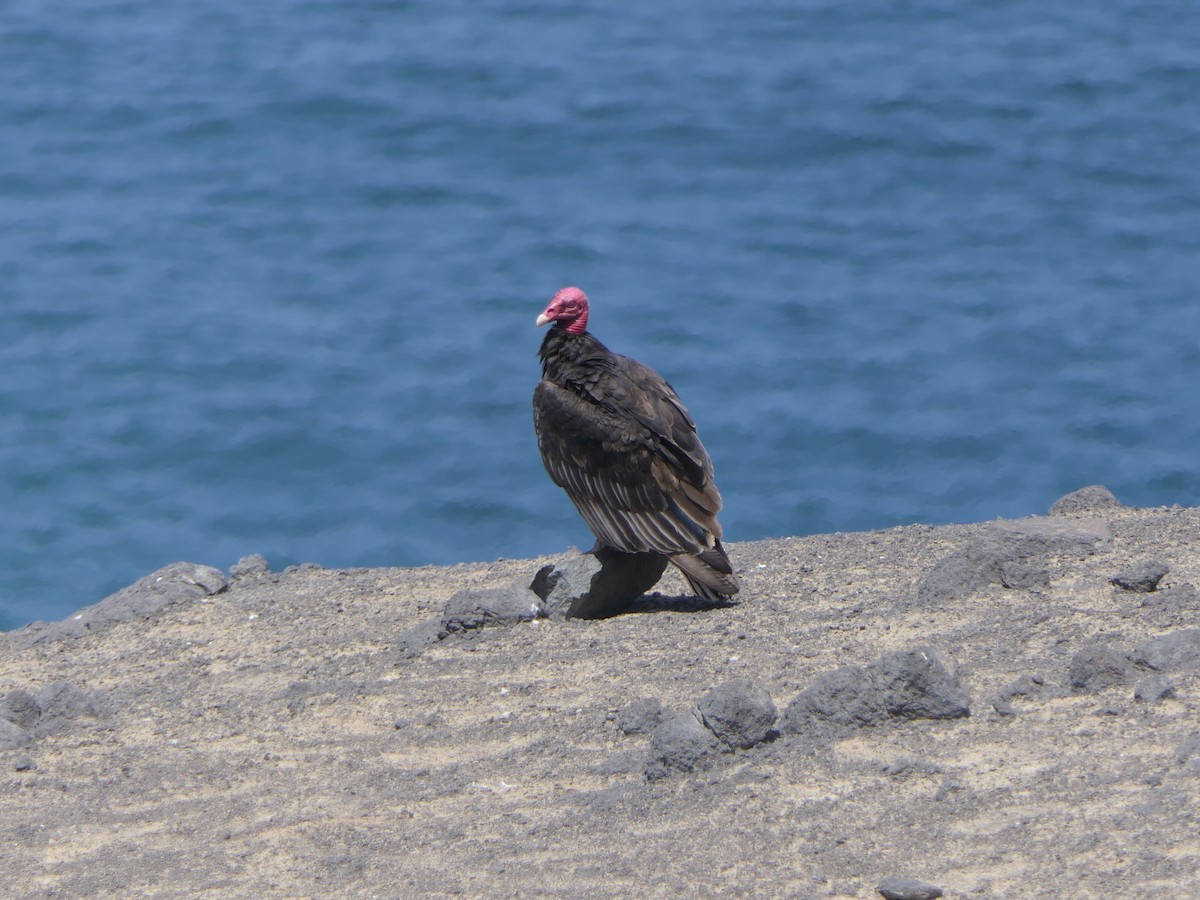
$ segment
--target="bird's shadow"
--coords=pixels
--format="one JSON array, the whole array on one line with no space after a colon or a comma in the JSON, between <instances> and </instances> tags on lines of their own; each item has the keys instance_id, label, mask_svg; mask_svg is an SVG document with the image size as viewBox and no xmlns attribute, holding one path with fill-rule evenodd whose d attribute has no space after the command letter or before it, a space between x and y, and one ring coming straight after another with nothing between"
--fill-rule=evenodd
<instances>
[{"instance_id":1,"label":"bird's shadow","mask_svg":"<svg viewBox=\"0 0 1200 900\"><path fill-rule=\"evenodd\" d=\"M737 607L739 602L732 599L710 599L692 595L666 595L659 592L652 592L632 601L628 608L617 614L644 614L668 612L692 613Z\"/></svg>"}]
</instances>

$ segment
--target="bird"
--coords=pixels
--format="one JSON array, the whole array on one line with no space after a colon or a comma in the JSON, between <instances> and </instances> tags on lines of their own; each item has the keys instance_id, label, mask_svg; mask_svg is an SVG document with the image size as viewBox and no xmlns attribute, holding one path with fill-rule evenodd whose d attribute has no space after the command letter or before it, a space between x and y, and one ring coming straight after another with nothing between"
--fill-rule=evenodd
<instances>
[{"instance_id":1,"label":"bird","mask_svg":"<svg viewBox=\"0 0 1200 900\"><path fill-rule=\"evenodd\" d=\"M593 552L604 547L628 553L651 552L663 555L680 570L696 597L724 602L740 589L722 542L722 529L716 517L722 506L711 460L698 435L696 425L674 388L652 368L610 350L587 330L590 307L588 297L578 286L560 289L536 320L538 328L552 324L539 349L542 374L533 396L534 425L542 460L552 481L564 490L597 539Z\"/></svg>"}]
</instances>

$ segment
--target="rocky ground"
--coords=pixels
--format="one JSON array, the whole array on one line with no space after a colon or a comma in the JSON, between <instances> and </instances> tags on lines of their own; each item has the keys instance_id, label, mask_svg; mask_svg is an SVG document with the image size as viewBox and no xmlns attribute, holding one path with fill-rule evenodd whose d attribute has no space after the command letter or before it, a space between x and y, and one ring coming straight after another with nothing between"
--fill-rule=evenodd
<instances>
[{"instance_id":1,"label":"rocky ground","mask_svg":"<svg viewBox=\"0 0 1200 900\"><path fill-rule=\"evenodd\" d=\"M0 840L6 897L401 897L430 895L908 897L983 898L1200 896L1200 520L1200 509L1125 509L1102 489L1064 497L1049 516L960 526L920 526L729 545L744 590L732 605L688 601L673 571L628 613L602 619L563 618L550 584L571 574L571 557L416 569L330 570L308 565L277 574L250 558L230 574L187 563L169 567L70 619L0 635ZM540 580L541 597L525 587L550 563Z\"/></svg>"}]
</instances>

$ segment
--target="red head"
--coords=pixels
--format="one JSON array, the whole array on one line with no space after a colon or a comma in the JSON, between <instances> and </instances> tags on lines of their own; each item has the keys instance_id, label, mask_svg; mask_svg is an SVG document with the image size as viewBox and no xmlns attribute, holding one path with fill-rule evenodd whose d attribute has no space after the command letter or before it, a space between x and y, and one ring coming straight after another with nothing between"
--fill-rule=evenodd
<instances>
[{"instance_id":1,"label":"red head","mask_svg":"<svg viewBox=\"0 0 1200 900\"><path fill-rule=\"evenodd\" d=\"M577 287L565 287L558 291L544 311L537 319L537 325L540 327L551 322L557 322L571 334L580 334L586 331L589 312L589 302L585 293Z\"/></svg>"}]
</instances>

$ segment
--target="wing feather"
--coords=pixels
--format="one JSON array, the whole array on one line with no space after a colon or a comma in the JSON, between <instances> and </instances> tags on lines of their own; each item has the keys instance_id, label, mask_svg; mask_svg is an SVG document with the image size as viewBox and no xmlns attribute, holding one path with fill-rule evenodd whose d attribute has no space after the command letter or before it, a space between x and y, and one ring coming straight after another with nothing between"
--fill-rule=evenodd
<instances>
[{"instance_id":1,"label":"wing feather","mask_svg":"<svg viewBox=\"0 0 1200 900\"><path fill-rule=\"evenodd\" d=\"M720 499L711 484L693 485L683 479L656 448L658 436L641 422L630 423L567 390L543 381L535 393L536 424L542 456L551 478L567 492L591 528L603 542L630 552L649 550L665 553L698 552L712 546L713 519Z\"/></svg>"}]
</instances>

